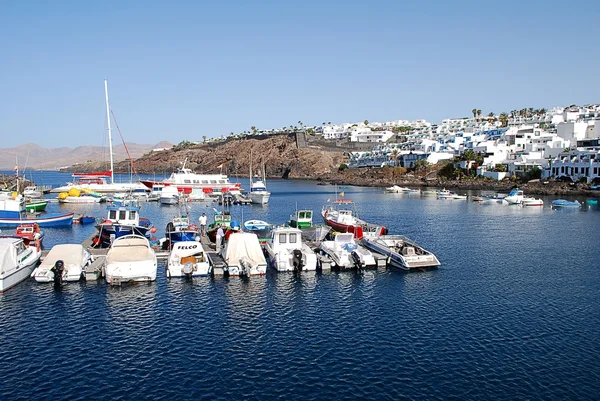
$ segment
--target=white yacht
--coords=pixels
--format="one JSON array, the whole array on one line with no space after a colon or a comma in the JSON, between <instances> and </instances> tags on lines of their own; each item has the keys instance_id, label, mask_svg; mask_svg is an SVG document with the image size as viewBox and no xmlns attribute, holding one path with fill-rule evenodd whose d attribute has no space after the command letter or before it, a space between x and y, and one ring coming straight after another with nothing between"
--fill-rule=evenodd
<instances>
[{"instance_id":1,"label":"white yacht","mask_svg":"<svg viewBox=\"0 0 600 401\"><path fill-rule=\"evenodd\" d=\"M403 236L397 235L386 235L376 238L363 238L362 243L365 247L377 253L387 256L388 266L398 268L404 270L438 267L440 263L436 256L414 242Z\"/></svg>"},{"instance_id":2,"label":"white yacht","mask_svg":"<svg viewBox=\"0 0 600 401\"><path fill-rule=\"evenodd\" d=\"M0 240L0 293L14 286L28 278L37 264L41 256L41 250L32 245L26 246L22 238L12 237L2 237Z\"/></svg>"},{"instance_id":3,"label":"white yacht","mask_svg":"<svg viewBox=\"0 0 600 401\"><path fill-rule=\"evenodd\" d=\"M52 269L57 261L62 260L64 265L62 276L62 280L72 282L79 281L86 266L93 262L93 258L89 252L80 244L60 244L53 247L40 265L35 269L31 275L37 282L44 283L52 282L55 278Z\"/></svg>"},{"instance_id":4,"label":"white yacht","mask_svg":"<svg viewBox=\"0 0 600 401\"><path fill-rule=\"evenodd\" d=\"M235 193L239 193L241 185L240 183L231 183L227 175L223 174L199 174L186 167L187 159L183 163L182 167L170 175L170 177L162 181L142 180L140 182L149 188L153 188L155 185L174 186L180 191L187 193L191 190L196 188L200 189L205 193L219 192L223 191Z\"/></svg>"},{"instance_id":5,"label":"white yacht","mask_svg":"<svg viewBox=\"0 0 600 401\"><path fill-rule=\"evenodd\" d=\"M251 182L250 187L250 191L248 195L252 203L259 204L267 204L269 201L271 193L267 191L266 184L261 180L260 179Z\"/></svg>"},{"instance_id":6,"label":"white yacht","mask_svg":"<svg viewBox=\"0 0 600 401\"><path fill-rule=\"evenodd\" d=\"M183 241L174 243L167 263L166 274L168 278L175 277L183 277L208 276L211 272L211 267L206 254L201 243L197 241Z\"/></svg>"},{"instance_id":7,"label":"white yacht","mask_svg":"<svg viewBox=\"0 0 600 401\"><path fill-rule=\"evenodd\" d=\"M505 202L509 204L521 204L524 198L524 194L522 190L521 190L517 188L511 191L504 199Z\"/></svg>"},{"instance_id":8,"label":"white yacht","mask_svg":"<svg viewBox=\"0 0 600 401\"><path fill-rule=\"evenodd\" d=\"M357 268L359 269L376 266L376 262L372 253L364 247L359 245L355 242L353 233L338 233L332 241L322 241L319 248L322 253L330 257L336 267L343 269Z\"/></svg>"},{"instance_id":9,"label":"white yacht","mask_svg":"<svg viewBox=\"0 0 600 401\"><path fill-rule=\"evenodd\" d=\"M285 227L278 227L272 231L270 236L265 245L265 249L268 255L271 265L278 271L297 271L308 270L306 271L316 270L317 266L317 257L315 253L307 244L302 241L302 232L299 228Z\"/></svg>"},{"instance_id":10,"label":"white yacht","mask_svg":"<svg viewBox=\"0 0 600 401\"><path fill-rule=\"evenodd\" d=\"M166 205L175 205L179 203L180 195L176 186L167 186L162 189L160 193L160 203Z\"/></svg>"},{"instance_id":11,"label":"white yacht","mask_svg":"<svg viewBox=\"0 0 600 401\"><path fill-rule=\"evenodd\" d=\"M156 255L151 247L147 238L137 235L128 235L114 239L107 254L104 271L106 282L112 285L119 285L126 282L151 281L155 281L157 273L157 260Z\"/></svg>"}]
</instances>

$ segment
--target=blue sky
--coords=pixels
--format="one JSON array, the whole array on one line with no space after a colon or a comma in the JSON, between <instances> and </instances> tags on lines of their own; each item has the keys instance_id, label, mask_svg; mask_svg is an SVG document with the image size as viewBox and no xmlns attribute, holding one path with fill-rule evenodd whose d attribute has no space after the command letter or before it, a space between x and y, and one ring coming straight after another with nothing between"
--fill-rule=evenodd
<instances>
[{"instance_id":1,"label":"blue sky","mask_svg":"<svg viewBox=\"0 0 600 401\"><path fill-rule=\"evenodd\" d=\"M127 142L154 144L164 139L174 143L248 130L254 125L260 128L277 128L303 121L306 126L325 122L378 121L424 118L437 123L443 118L467 116L473 107L497 113L514 109L600 102L599 53L595 44L600 36L600 3L583 0L573 4L555 1L376 1L161 1L44 1L7 1L0 3L0 48L2 52L0 117L3 148L31 142L47 147L102 145L106 127L103 80L108 79L111 107Z\"/></svg>"}]
</instances>

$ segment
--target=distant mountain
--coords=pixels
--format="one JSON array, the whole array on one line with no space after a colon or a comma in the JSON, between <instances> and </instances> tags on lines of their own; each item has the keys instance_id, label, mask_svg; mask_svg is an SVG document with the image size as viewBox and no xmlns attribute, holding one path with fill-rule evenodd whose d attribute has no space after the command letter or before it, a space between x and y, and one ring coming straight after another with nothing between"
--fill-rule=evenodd
<instances>
[{"instance_id":1,"label":"distant mountain","mask_svg":"<svg viewBox=\"0 0 600 401\"><path fill-rule=\"evenodd\" d=\"M12 170L17 162L20 169L55 169L76 164L92 162L106 162L107 168L110 159L107 147L95 146L79 146L75 148L64 147L47 149L32 143L28 143L12 148L0 148L0 170ZM173 146L170 142L163 141L155 145L130 143L126 143L130 156L134 159L138 158L154 149L161 148L169 148ZM122 144L113 147L113 153L115 162L125 160L128 158L127 152Z\"/></svg>"}]
</instances>

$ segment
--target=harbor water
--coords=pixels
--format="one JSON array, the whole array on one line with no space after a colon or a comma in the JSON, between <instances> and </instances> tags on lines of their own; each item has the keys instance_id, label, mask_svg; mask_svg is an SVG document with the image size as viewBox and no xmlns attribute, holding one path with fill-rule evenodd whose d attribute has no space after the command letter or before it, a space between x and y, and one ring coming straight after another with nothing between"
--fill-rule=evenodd
<instances>
[{"instance_id":1,"label":"harbor water","mask_svg":"<svg viewBox=\"0 0 600 401\"><path fill-rule=\"evenodd\" d=\"M271 223L284 223L295 209L314 209L318 222L321 206L339 191L356 202L361 218L388 226L390 234L404 234L438 256L440 269L411 273L384 270L290 274L269 272L266 277L228 278L167 279L161 266L156 283L110 288L104 282L70 283L60 290L29 280L0 295L0 373L0 399L4 400L223 399L381 400L418 399L597 399L600 392L600 266L598 255L600 212L597 205L576 210L551 210L549 197L544 208L527 208L384 193L382 189L354 187L337 188L306 181L267 180L272 195L268 206L232 206L234 220L262 219ZM46 229L45 248L60 243L80 243L94 232L94 225L76 225L67 229ZM160 237L168 221L179 212L176 206L143 203L141 215L153 221ZM105 205L66 205L51 203L48 210L104 216ZM34 173L34 182L57 186L70 179L67 173ZM191 218L196 221L203 211L211 216L222 207L215 203L191 202ZM246 188L248 179L239 179Z\"/></svg>"}]
</instances>

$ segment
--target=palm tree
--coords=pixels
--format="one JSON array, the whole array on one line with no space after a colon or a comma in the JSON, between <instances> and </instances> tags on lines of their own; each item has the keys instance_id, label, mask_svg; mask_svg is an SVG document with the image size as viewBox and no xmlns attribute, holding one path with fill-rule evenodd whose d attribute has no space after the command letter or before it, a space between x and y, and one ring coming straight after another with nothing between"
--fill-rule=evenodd
<instances>
[{"instance_id":1,"label":"palm tree","mask_svg":"<svg viewBox=\"0 0 600 401\"><path fill-rule=\"evenodd\" d=\"M499 117L499 119L502 125L502 127L506 127L508 124L508 116L506 112L502 112Z\"/></svg>"},{"instance_id":2,"label":"palm tree","mask_svg":"<svg viewBox=\"0 0 600 401\"><path fill-rule=\"evenodd\" d=\"M488 117L492 118L496 115L492 112L490 112L488 115Z\"/></svg>"},{"instance_id":3,"label":"palm tree","mask_svg":"<svg viewBox=\"0 0 600 401\"><path fill-rule=\"evenodd\" d=\"M202 136L204 144L205 143L206 143L207 136L206 138L206 136Z\"/></svg>"},{"instance_id":4,"label":"palm tree","mask_svg":"<svg viewBox=\"0 0 600 401\"><path fill-rule=\"evenodd\" d=\"M363 123L365 126L369 124L369 121L365 119Z\"/></svg>"},{"instance_id":5,"label":"palm tree","mask_svg":"<svg viewBox=\"0 0 600 401\"><path fill-rule=\"evenodd\" d=\"M399 153L398 149L396 148L394 148L391 155L394 161L394 166L397 166L397 161Z\"/></svg>"},{"instance_id":6,"label":"palm tree","mask_svg":"<svg viewBox=\"0 0 600 401\"><path fill-rule=\"evenodd\" d=\"M535 110L531 107L529 108L528 109L528 117L532 117L533 115L533 110Z\"/></svg>"},{"instance_id":7,"label":"palm tree","mask_svg":"<svg viewBox=\"0 0 600 401\"><path fill-rule=\"evenodd\" d=\"M300 119L298 122L298 125L302 128L303 127L303 123Z\"/></svg>"},{"instance_id":8,"label":"palm tree","mask_svg":"<svg viewBox=\"0 0 600 401\"><path fill-rule=\"evenodd\" d=\"M330 120L327 124L330 125L331 125L331 124Z\"/></svg>"},{"instance_id":9,"label":"palm tree","mask_svg":"<svg viewBox=\"0 0 600 401\"><path fill-rule=\"evenodd\" d=\"M472 113L474 118L475 118L477 114L477 110L475 107L473 110L472 108Z\"/></svg>"},{"instance_id":10,"label":"palm tree","mask_svg":"<svg viewBox=\"0 0 600 401\"><path fill-rule=\"evenodd\" d=\"M476 112L479 119L481 116L482 112L479 108Z\"/></svg>"},{"instance_id":11,"label":"palm tree","mask_svg":"<svg viewBox=\"0 0 600 401\"><path fill-rule=\"evenodd\" d=\"M543 115L547 113L547 110L544 108L543 108L539 110L539 113Z\"/></svg>"},{"instance_id":12,"label":"palm tree","mask_svg":"<svg viewBox=\"0 0 600 401\"><path fill-rule=\"evenodd\" d=\"M323 126L327 124L325 123L324 121L322 124Z\"/></svg>"}]
</instances>

